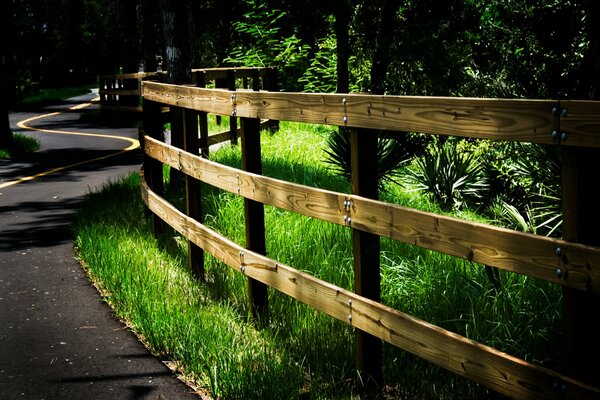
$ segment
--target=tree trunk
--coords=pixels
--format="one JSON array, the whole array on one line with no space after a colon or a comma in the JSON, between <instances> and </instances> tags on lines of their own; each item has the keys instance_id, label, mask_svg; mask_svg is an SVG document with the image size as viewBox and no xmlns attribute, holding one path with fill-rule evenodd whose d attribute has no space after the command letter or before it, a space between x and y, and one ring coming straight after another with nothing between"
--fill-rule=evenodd
<instances>
[{"instance_id":1,"label":"tree trunk","mask_svg":"<svg viewBox=\"0 0 600 400\"><path fill-rule=\"evenodd\" d=\"M600 18L600 13L595 0L588 0L584 3L586 8L587 36L590 42L588 51L584 59L576 93L577 99L595 100L600 97L599 87L600 83L600 27L598 23L598 18Z\"/></svg>"},{"instance_id":2,"label":"tree trunk","mask_svg":"<svg viewBox=\"0 0 600 400\"><path fill-rule=\"evenodd\" d=\"M15 88L14 81L13 56L14 52L12 47L14 42L12 39L14 34L14 4L13 0L3 0L0 12L0 26L1 24L0 39L1 50L0 57L0 112L1 116L0 127L0 148L9 148L13 142L12 130L11 132L8 116L8 110L14 99Z\"/></svg>"},{"instance_id":3,"label":"tree trunk","mask_svg":"<svg viewBox=\"0 0 600 400\"><path fill-rule=\"evenodd\" d=\"M167 71L167 82L174 84L180 84L191 83L192 79L191 75L189 21L188 17L189 6L188 2L181 0L182 1L159 0L160 10L163 28L165 57ZM183 114L182 110L176 107L172 107L170 112L171 122L171 144L176 147L183 148ZM183 184L183 177L176 169L171 169L171 185L179 186Z\"/></svg>"},{"instance_id":4,"label":"tree trunk","mask_svg":"<svg viewBox=\"0 0 600 400\"><path fill-rule=\"evenodd\" d=\"M348 65L349 55L349 26L351 9L345 0L340 0L337 9L336 7L335 23L335 27L337 50L337 64L336 68L337 76L337 93L349 93L349 69Z\"/></svg>"},{"instance_id":5,"label":"tree trunk","mask_svg":"<svg viewBox=\"0 0 600 400\"><path fill-rule=\"evenodd\" d=\"M145 72L152 72L157 71L158 63L157 57L160 53L158 44L160 35L158 17L156 10L158 10L158 0L142 0L141 7L141 39L142 55Z\"/></svg>"},{"instance_id":6,"label":"tree trunk","mask_svg":"<svg viewBox=\"0 0 600 400\"><path fill-rule=\"evenodd\" d=\"M374 29L377 29L377 34L375 38L374 49L371 71L371 92L374 94L385 94L387 69L390 62L390 57L389 46L387 45L393 36L393 32L396 13L399 6L399 2L392 0L383 0L380 7L379 24L375 24Z\"/></svg>"},{"instance_id":7,"label":"tree trunk","mask_svg":"<svg viewBox=\"0 0 600 400\"><path fill-rule=\"evenodd\" d=\"M168 82L175 84L191 83L191 73L189 39L188 1L181 1L159 0L160 10L164 35L164 46L166 66L168 73Z\"/></svg>"}]
</instances>

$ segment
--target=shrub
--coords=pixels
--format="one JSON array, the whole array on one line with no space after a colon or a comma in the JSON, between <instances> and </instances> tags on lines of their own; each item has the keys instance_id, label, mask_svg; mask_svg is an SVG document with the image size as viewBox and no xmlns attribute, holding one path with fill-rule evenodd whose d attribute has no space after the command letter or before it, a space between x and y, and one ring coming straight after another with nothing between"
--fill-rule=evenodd
<instances>
[{"instance_id":1,"label":"shrub","mask_svg":"<svg viewBox=\"0 0 600 400\"><path fill-rule=\"evenodd\" d=\"M529 227L527 230L534 233L550 236L560 236L562 223L561 172L560 149L555 146L545 146L528 143L504 143L494 147L492 151L486 153L487 165L492 191L492 197L497 197L504 206L491 210L493 216L501 216L498 220L507 221L502 216L512 215L511 220L519 219L526 222Z\"/></svg>"},{"instance_id":2,"label":"shrub","mask_svg":"<svg viewBox=\"0 0 600 400\"><path fill-rule=\"evenodd\" d=\"M443 141L436 137L429 147L424 156L415 159L412 168L408 169L406 175L408 179L414 186L416 190L424 190L428 196L446 210L459 209L465 206L477 206L481 204L483 195L488 186L482 164L473 152L466 150L460 151L459 141L452 138Z\"/></svg>"},{"instance_id":3,"label":"shrub","mask_svg":"<svg viewBox=\"0 0 600 400\"><path fill-rule=\"evenodd\" d=\"M400 175L399 168L410 159L410 155L402 141L396 138L388 137L380 134L378 138L377 147L377 176L380 189L383 189L385 181L397 183L397 179ZM349 130L342 128L338 129L332 130L327 142L329 149L325 151L329 157L325 161L331 165L349 181L351 178L351 148Z\"/></svg>"}]
</instances>

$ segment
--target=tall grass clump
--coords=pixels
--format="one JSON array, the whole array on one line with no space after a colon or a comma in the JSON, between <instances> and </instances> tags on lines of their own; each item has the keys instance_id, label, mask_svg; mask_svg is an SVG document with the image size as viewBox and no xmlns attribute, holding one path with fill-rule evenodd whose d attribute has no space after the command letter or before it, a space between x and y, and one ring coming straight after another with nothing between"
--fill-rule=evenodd
<instances>
[{"instance_id":1,"label":"tall grass clump","mask_svg":"<svg viewBox=\"0 0 600 400\"><path fill-rule=\"evenodd\" d=\"M354 332L351 327L273 290L269 291L269 317L255 325L248 324L247 281L245 277L210 256L206 257L206 285L201 285L192 279L185 266L185 247L174 233L157 241L151 240L134 178L108 187L103 194L89 196L93 202L82 211L78 229L78 247L93 276L105 285L120 315L131 320L135 330L141 333L159 354L173 358L217 398L353 398L355 391ZM483 266L388 239L381 239L381 272L382 302L401 311L506 352L551 368L557 367L560 337L560 287L515 274L500 272L498 285L490 283ZM265 206L267 256L343 288L354 290L351 229ZM348 181L331 169L325 160L329 129L319 126L281 122L279 133L263 132L261 137L263 171L265 175L310 186L346 193L351 191ZM384 345L385 394L392 398L487 398L495 396L478 385L435 367L390 345ZM240 244L244 244L243 199L204 185L202 203L207 225ZM400 185L387 181L379 196L386 201L431 212L444 213L441 206L420 192L408 191ZM211 153L212 160L236 167L241 165L240 147L226 145ZM483 217L465 207L447 212L484 222ZM167 196L181 206L182 194L173 189ZM109 251L95 245L113 247Z\"/></svg>"},{"instance_id":2,"label":"tall grass clump","mask_svg":"<svg viewBox=\"0 0 600 400\"><path fill-rule=\"evenodd\" d=\"M132 327L158 356L174 360L187 376L206 389L216 398L238 399L257 398L294 398L301 384L301 369L278 348L273 337L255 329L228 300L210 302L211 292L197 283L186 269L178 246L168 236L154 241L145 220L143 206L138 194L139 178L134 175L122 181L110 184L100 193L89 195L79 215L77 226L77 248L92 278L102 289L118 316L130 321ZM274 377L286 377L275 384Z\"/></svg>"},{"instance_id":3,"label":"tall grass clump","mask_svg":"<svg viewBox=\"0 0 600 400\"><path fill-rule=\"evenodd\" d=\"M27 135L19 134L13 134L12 143L9 148L0 148L0 158L9 158L31 153L32 153L40 149L40 143L39 139Z\"/></svg>"}]
</instances>

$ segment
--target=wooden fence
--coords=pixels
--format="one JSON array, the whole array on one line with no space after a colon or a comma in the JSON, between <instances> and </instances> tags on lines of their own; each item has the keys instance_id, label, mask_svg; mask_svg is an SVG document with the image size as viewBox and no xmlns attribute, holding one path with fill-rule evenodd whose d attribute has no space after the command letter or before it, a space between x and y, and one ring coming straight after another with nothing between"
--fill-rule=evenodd
<instances>
[{"instance_id":1,"label":"wooden fence","mask_svg":"<svg viewBox=\"0 0 600 400\"><path fill-rule=\"evenodd\" d=\"M164 81L165 72L134 73L103 75L99 77L99 85L100 105L102 110L126 113L142 113L141 92L141 82L145 80ZM200 87L213 86L217 88L226 88L233 91L238 87L245 89L277 91L277 74L275 68L267 68L222 68L192 69L193 83ZM232 132L235 132L236 124L234 123ZM213 82L212 86L208 82Z\"/></svg>"},{"instance_id":2,"label":"wooden fence","mask_svg":"<svg viewBox=\"0 0 600 400\"><path fill-rule=\"evenodd\" d=\"M156 72L150 73L139 72L141 73L135 73L104 75L99 77L99 86L100 106L103 111L127 113L142 113L141 94L141 82L145 79L152 79L161 80L161 73Z\"/></svg>"},{"instance_id":3,"label":"wooden fence","mask_svg":"<svg viewBox=\"0 0 600 400\"><path fill-rule=\"evenodd\" d=\"M267 309L267 286L280 291L356 328L357 368L375 382L381 382L381 339L439 366L514 398L562 398L579 399L600 398L597 366L591 379L579 370L567 376L514 357L380 304L379 237L386 237L493 267L537 278L563 286L566 300L565 315L569 317L567 335L575 353L590 365L598 361L598 338L592 335L597 324L600 286L600 249L596 230L586 225L598 221L597 205L586 197L598 164L600 143L600 102L539 100L515 100L294 93L214 89L143 82L144 122L143 148L146 155L141 195L157 221L164 221L188 239L198 249L190 254L191 268L198 277L203 277L202 250L208 252L248 278L252 313L257 314ZM541 143L563 147L564 240L548 238L412 209L379 201L375 166L376 136L373 130L409 131L465 137ZM262 176L259 125L260 119L283 120L350 127L352 162L352 194L337 193ZM355 293L338 287L265 256L264 221L264 204L345 226L353 232ZM242 130L242 170L220 165L199 155L198 119L208 113L241 117ZM202 224L199 181L245 197L246 247L240 246ZM160 141L162 127L157 116L163 106L182 108L185 118L184 149L175 148ZM187 213L181 212L162 198L162 164L182 171L186 177Z\"/></svg>"}]
</instances>

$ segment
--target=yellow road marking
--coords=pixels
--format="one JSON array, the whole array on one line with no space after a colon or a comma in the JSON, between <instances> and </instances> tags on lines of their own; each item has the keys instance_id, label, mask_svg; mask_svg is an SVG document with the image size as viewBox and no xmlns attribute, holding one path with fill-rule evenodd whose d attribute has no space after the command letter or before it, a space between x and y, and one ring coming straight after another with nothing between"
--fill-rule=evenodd
<instances>
[{"instance_id":1,"label":"yellow road marking","mask_svg":"<svg viewBox=\"0 0 600 400\"><path fill-rule=\"evenodd\" d=\"M135 139L113 135L90 133L71 131L56 130L36 128L26 125L33 121L54 116L61 114L61 112L54 112L29 118L16 123L18 127L23 129L54 134L73 135L115 139L130 142L130 144L127 148L111 154L63 166L58 167L32 175L24 177L11 181L0 183L0 189L1 189L57 172L70 168L105 159L117 156L140 147L139 141ZM71 110L78 110L90 106L100 98L94 98L92 102L80 104L69 108Z\"/></svg>"}]
</instances>

